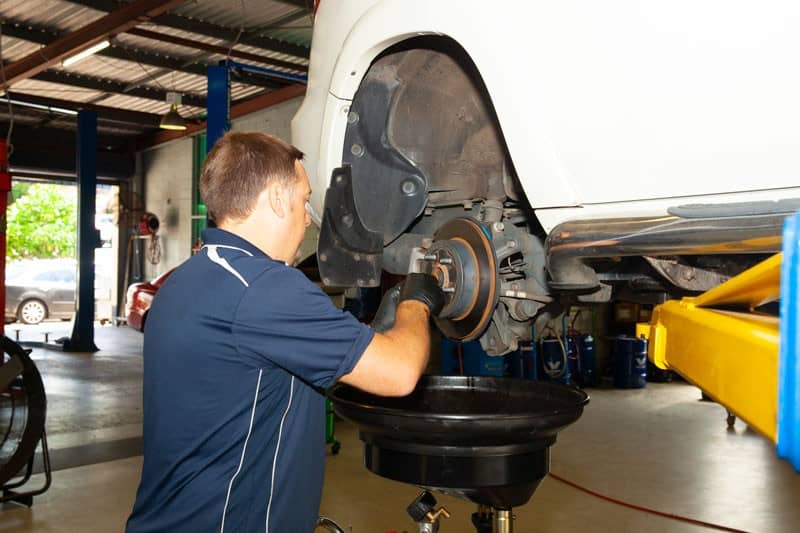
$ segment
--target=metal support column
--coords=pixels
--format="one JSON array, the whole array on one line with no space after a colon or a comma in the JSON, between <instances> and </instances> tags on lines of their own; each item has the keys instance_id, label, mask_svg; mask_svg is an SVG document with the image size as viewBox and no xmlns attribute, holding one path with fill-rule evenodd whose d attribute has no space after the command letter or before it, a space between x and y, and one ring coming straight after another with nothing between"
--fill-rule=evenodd
<instances>
[{"instance_id":1,"label":"metal support column","mask_svg":"<svg viewBox=\"0 0 800 533\"><path fill-rule=\"evenodd\" d=\"M209 153L217 141L230 129L230 85L229 70L227 66L207 66L207 116L206 148Z\"/></svg>"},{"instance_id":2,"label":"metal support column","mask_svg":"<svg viewBox=\"0 0 800 533\"><path fill-rule=\"evenodd\" d=\"M7 210L8 196L11 190L11 178L8 168L8 157L6 141L0 139L0 308L5 309L6 294L5 289L6 254L7 238L6 240L7 218ZM0 335L4 335L4 321L0 323Z\"/></svg>"},{"instance_id":3,"label":"metal support column","mask_svg":"<svg viewBox=\"0 0 800 533\"><path fill-rule=\"evenodd\" d=\"M64 351L98 351L94 339L94 252L100 240L94 226L97 178L96 173L97 143L97 112L84 110L78 113L77 148L78 224L77 252L78 256L78 276L77 307L71 337L64 344Z\"/></svg>"},{"instance_id":4,"label":"metal support column","mask_svg":"<svg viewBox=\"0 0 800 533\"><path fill-rule=\"evenodd\" d=\"M206 154L212 150L215 144L230 128L230 76L228 67L223 65L207 66L207 111L206 134ZM214 227L213 223L206 214L206 227Z\"/></svg>"},{"instance_id":5,"label":"metal support column","mask_svg":"<svg viewBox=\"0 0 800 533\"><path fill-rule=\"evenodd\" d=\"M777 452L779 456L789 461L798 472L800 472L800 389L800 322L800 213L786 219L783 236L783 253L784 259L781 276L780 333L780 342L778 368L778 383Z\"/></svg>"}]
</instances>

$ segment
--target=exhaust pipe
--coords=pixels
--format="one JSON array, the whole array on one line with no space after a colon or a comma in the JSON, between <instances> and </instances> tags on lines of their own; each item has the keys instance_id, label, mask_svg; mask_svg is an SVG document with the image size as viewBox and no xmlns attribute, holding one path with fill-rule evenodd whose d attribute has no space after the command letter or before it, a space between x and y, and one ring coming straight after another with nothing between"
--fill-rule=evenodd
<instances>
[{"instance_id":1,"label":"exhaust pipe","mask_svg":"<svg viewBox=\"0 0 800 533\"><path fill-rule=\"evenodd\" d=\"M593 219L570 221L557 225L546 239L545 245L547 268L551 278L550 287L555 290L589 290L600 286L595 271L583 263L584 259L631 256L696 255L754 253L778 253L781 248L781 234L785 214L765 214L752 216L733 216L713 218L686 218L670 215L654 217L615 219Z\"/></svg>"}]
</instances>

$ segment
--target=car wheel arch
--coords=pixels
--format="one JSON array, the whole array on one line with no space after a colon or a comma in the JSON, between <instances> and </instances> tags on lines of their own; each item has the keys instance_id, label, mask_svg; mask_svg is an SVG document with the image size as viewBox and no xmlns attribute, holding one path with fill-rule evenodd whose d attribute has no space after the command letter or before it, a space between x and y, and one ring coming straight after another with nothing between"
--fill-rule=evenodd
<instances>
[{"instance_id":1,"label":"car wheel arch","mask_svg":"<svg viewBox=\"0 0 800 533\"><path fill-rule=\"evenodd\" d=\"M427 216L433 213L438 226L453 216L465 216L464 209L480 209L490 203L500 209L506 199L528 203L519 183L491 97L476 65L463 47L450 37L422 36L396 43L378 55L367 70L353 98L343 141L342 169L336 169L332 178L338 184L345 177L353 190L346 194L350 199L327 197L323 228L320 235L320 250L352 247L358 248L361 259L370 256L379 262L382 248L377 242L365 247L356 236L366 232L383 241L383 266L392 273L404 274L408 266L409 234L434 234ZM348 284L358 278L369 285L377 276L342 266L352 261L333 261L332 254L322 253L321 268L333 283ZM531 227L539 227L531 209L526 209ZM356 225L346 220L353 209L359 219ZM453 116L457 117L458 127L454 128L450 122ZM361 262L354 256L355 268Z\"/></svg>"}]
</instances>

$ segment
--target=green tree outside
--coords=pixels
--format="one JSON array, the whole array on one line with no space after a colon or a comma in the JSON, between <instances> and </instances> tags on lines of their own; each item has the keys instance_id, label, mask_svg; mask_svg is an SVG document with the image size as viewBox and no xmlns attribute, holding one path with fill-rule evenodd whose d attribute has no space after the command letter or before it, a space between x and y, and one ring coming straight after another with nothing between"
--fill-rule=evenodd
<instances>
[{"instance_id":1,"label":"green tree outside","mask_svg":"<svg viewBox=\"0 0 800 533\"><path fill-rule=\"evenodd\" d=\"M7 257L12 260L35 258L43 259L56 258L75 258L77 234L76 228L77 214L77 200L74 188L51 184L30 184L9 208L7 215Z\"/></svg>"},{"instance_id":2,"label":"green tree outside","mask_svg":"<svg viewBox=\"0 0 800 533\"><path fill-rule=\"evenodd\" d=\"M12 203L21 197L25 195L33 184L29 182L14 181L12 185L12 197L10 201Z\"/></svg>"}]
</instances>

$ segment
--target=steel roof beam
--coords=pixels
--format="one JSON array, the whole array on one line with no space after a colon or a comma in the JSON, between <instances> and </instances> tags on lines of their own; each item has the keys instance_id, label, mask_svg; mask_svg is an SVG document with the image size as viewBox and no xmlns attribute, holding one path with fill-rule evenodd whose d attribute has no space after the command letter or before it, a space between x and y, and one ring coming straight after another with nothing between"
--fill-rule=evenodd
<instances>
[{"instance_id":1,"label":"steel roof beam","mask_svg":"<svg viewBox=\"0 0 800 533\"><path fill-rule=\"evenodd\" d=\"M126 83L117 81L101 79L84 75L74 75L63 71L49 70L38 74L32 79L53 83L69 85L104 92L137 97L164 102L166 101L167 90L150 86L144 86L128 88ZM205 108L207 99L196 94L182 93L183 104L198 107Z\"/></svg>"},{"instance_id":2,"label":"steel roof beam","mask_svg":"<svg viewBox=\"0 0 800 533\"><path fill-rule=\"evenodd\" d=\"M186 0L136 0L111 12L97 20L56 40L52 43L8 65L5 70L5 79L8 86L36 75L57 64L63 59L116 34L127 30L139 24L144 20L153 18L183 3Z\"/></svg>"},{"instance_id":3,"label":"steel roof beam","mask_svg":"<svg viewBox=\"0 0 800 533\"><path fill-rule=\"evenodd\" d=\"M192 59L162 55L158 55L142 50L134 50L120 45L116 42L112 42L112 46L97 53L98 56L107 57L159 68L202 76L206 77L206 64ZM44 45L48 45L61 37L60 33L50 28L29 25L11 20L7 20L3 23L2 34L8 36ZM265 76L248 73L241 73L235 81L250 85L272 88L284 87L288 82L269 79ZM164 73L148 73L156 77ZM293 66L293 68L301 69L306 68L301 66Z\"/></svg>"},{"instance_id":4,"label":"steel roof beam","mask_svg":"<svg viewBox=\"0 0 800 533\"><path fill-rule=\"evenodd\" d=\"M171 14L167 14L157 18L154 22L161 25L222 39L231 42L235 41L239 30ZM292 56L306 59L310 58L310 49L307 47L268 37L259 35L255 32L244 31L238 39L238 43Z\"/></svg>"},{"instance_id":5,"label":"steel roof beam","mask_svg":"<svg viewBox=\"0 0 800 533\"><path fill-rule=\"evenodd\" d=\"M171 56L157 55L139 50L132 50L115 44L101 52L103 56L168 70L187 73L201 76L205 78L207 74L206 70L207 64ZM287 82L283 80L272 79L267 77L249 73L241 73L241 76L237 77L236 81L250 85L268 88L278 88L286 86ZM164 73L147 73L155 78Z\"/></svg>"},{"instance_id":6,"label":"steel roof beam","mask_svg":"<svg viewBox=\"0 0 800 533\"><path fill-rule=\"evenodd\" d=\"M8 94L13 102L18 101L37 105L60 108L76 111L83 109L96 111L100 120L104 121L150 127L158 127L162 116L157 114L123 109L93 104L27 94L14 91ZM6 108L6 96L0 96L0 112ZM47 113L47 110L40 110L39 113Z\"/></svg>"},{"instance_id":7,"label":"steel roof beam","mask_svg":"<svg viewBox=\"0 0 800 533\"><path fill-rule=\"evenodd\" d=\"M203 50L214 54L227 55L261 63L269 64L276 67L291 69L303 72L308 72L308 67L303 65L250 53L224 47L214 45L180 37L173 36L158 32L137 28L133 28L127 32L129 34L200 50Z\"/></svg>"},{"instance_id":8,"label":"steel roof beam","mask_svg":"<svg viewBox=\"0 0 800 533\"><path fill-rule=\"evenodd\" d=\"M229 42L234 42L239 32L238 28L226 27L203 21L169 13L154 18L151 22L156 24L220 39ZM246 31L239 36L238 43L305 59L310 58L310 51L308 47L260 35L256 32ZM110 12L119 7L119 3L114 0L66 0L71 3L91 8L100 11ZM304 0L288 3L306 8Z\"/></svg>"}]
</instances>

